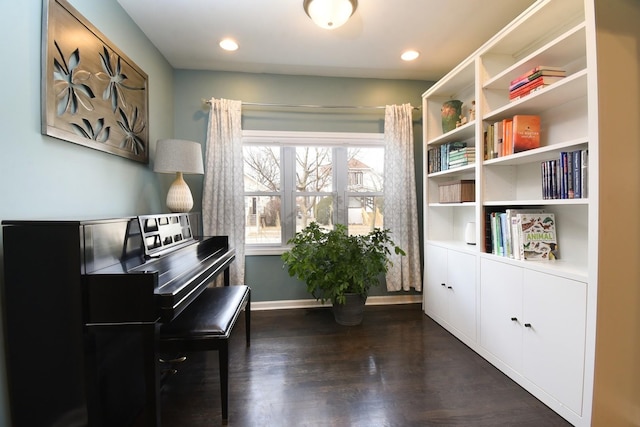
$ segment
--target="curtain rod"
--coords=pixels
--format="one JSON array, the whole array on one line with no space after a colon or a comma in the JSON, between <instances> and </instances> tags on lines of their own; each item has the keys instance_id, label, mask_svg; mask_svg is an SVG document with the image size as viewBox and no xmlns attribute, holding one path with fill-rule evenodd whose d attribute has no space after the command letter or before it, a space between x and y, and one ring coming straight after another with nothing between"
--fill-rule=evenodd
<instances>
[{"instance_id":1,"label":"curtain rod","mask_svg":"<svg viewBox=\"0 0 640 427\"><path fill-rule=\"evenodd\" d=\"M330 109L385 109L386 106L351 106L329 105L298 104L282 104L268 103L246 102L242 101L242 105L245 106L273 107L280 108L307 108ZM212 103L208 100L202 99L202 103L209 105ZM420 110L422 108L418 107L411 106L412 109L416 110Z\"/></svg>"}]
</instances>

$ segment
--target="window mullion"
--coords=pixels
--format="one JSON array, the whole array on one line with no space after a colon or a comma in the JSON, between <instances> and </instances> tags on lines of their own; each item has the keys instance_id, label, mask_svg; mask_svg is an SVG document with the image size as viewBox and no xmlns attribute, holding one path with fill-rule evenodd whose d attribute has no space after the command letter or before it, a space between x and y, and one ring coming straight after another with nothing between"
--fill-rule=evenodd
<instances>
[{"instance_id":1,"label":"window mullion","mask_svg":"<svg viewBox=\"0 0 640 427\"><path fill-rule=\"evenodd\" d=\"M282 217L281 226L282 240L283 244L293 237L296 231L296 225L295 174L295 147L282 147L281 150L283 168L281 168L282 178L282 197L283 199L281 217Z\"/></svg>"}]
</instances>

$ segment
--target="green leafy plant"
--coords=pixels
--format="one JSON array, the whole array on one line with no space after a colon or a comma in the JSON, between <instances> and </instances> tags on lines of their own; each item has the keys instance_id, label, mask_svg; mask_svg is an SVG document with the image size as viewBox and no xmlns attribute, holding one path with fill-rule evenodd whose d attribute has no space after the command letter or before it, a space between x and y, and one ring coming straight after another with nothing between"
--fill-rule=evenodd
<instances>
[{"instance_id":1,"label":"green leafy plant","mask_svg":"<svg viewBox=\"0 0 640 427\"><path fill-rule=\"evenodd\" d=\"M290 276L295 277L305 282L309 293L323 303L328 300L335 304L344 304L348 293L355 293L366 297L371 287L379 282L381 274L387 272L392 263L389 257L392 249L395 254L405 255L404 251L394 243L390 237L390 230L376 228L366 235L349 235L346 225L337 224L333 230L322 229L317 223L312 222L287 242L293 247L281 255Z\"/></svg>"}]
</instances>

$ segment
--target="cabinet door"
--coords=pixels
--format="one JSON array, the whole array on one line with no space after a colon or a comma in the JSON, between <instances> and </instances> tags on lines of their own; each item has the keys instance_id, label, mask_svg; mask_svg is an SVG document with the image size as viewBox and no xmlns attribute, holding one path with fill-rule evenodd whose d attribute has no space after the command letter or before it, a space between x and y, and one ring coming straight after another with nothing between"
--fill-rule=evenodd
<instances>
[{"instance_id":1,"label":"cabinet door","mask_svg":"<svg viewBox=\"0 0 640 427\"><path fill-rule=\"evenodd\" d=\"M449 323L455 328L474 341L476 340L476 258L474 255L448 250L447 267L448 274L447 285L447 289L449 296Z\"/></svg>"},{"instance_id":2,"label":"cabinet door","mask_svg":"<svg viewBox=\"0 0 640 427\"><path fill-rule=\"evenodd\" d=\"M523 368L523 374L536 384L579 415L582 413L582 400L585 345L586 293L586 283L528 270L524 274L524 307Z\"/></svg>"},{"instance_id":3,"label":"cabinet door","mask_svg":"<svg viewBox=\"0 0 640 427\"><path fill-rule=\"evenodd\" d=\"M516 371L520 371L522 366L522 285L523 275L522 268L500 262L482 259L481 264L481 291L480 342L483 347Z\"/></svg>"},{"instance_id":4,"label":"cabinet door","mask_svg":"<svg viewBox=\"0 0 640 427\"><path fill-rule=\"evenodd\" d=\"M426 281L424 300L425 298L425 312L436 320L447 321L447 311L448 305L447 301L448 293L446 288L447 278L447 249L436 246L428 245L426 253L425 271Z\"/></svg>"}]
</instances>

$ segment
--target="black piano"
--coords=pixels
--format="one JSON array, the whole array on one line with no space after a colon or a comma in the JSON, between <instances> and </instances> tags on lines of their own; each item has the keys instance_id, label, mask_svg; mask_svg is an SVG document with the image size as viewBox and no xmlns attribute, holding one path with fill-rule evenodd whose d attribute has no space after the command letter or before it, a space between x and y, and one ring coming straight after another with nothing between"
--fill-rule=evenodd
<instances>
[{"instance_id":1,"label":"black piano","mask_svg":"<svg viewBox=\"0 0 640 427\"><path fill-rule=\"evenodd\" d=\"M4 273L3 302L5 346L12 425L16 427L63 426L151 426L160 424L160 371L157 341L160 326L173 320L218 277L229 285L228 267L236 256L226 236L194 237L199 219L198 214L161 214L103 220L71 221L3 221Z\"/></svg>"}]
</instances>

